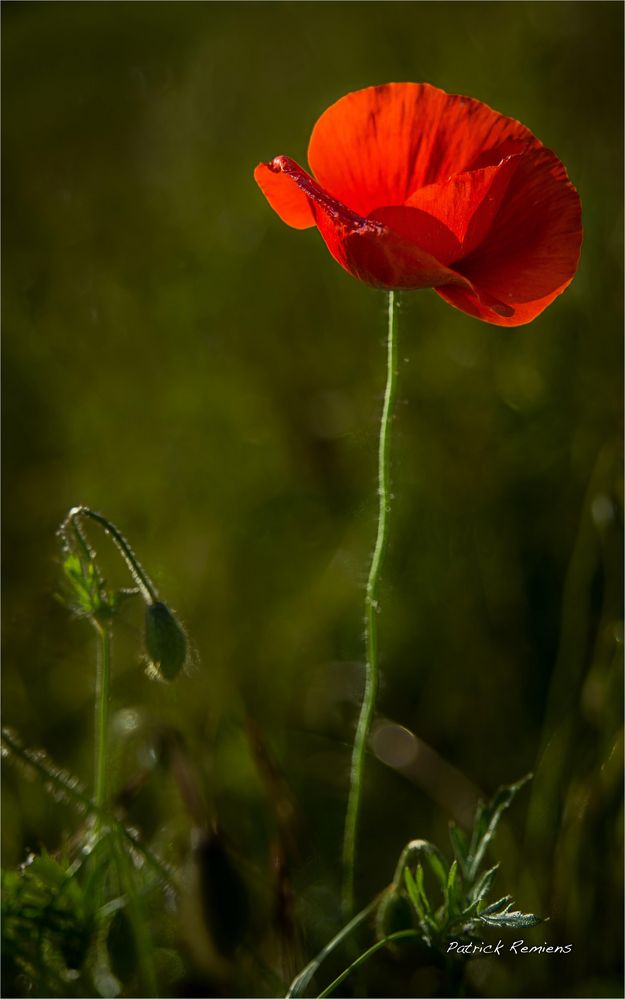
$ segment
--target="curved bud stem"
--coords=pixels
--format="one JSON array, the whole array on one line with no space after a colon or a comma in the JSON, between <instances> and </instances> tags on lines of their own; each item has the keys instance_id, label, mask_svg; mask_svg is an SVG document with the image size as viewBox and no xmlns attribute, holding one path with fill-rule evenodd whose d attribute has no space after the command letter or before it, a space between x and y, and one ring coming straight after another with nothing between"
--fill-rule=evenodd
<instances>
[{"instance_id":1,"label":"curved bud stem","mask_svg":"<svg viewBox=\"0 0 625 999\"><path fill-rule=\"evenodd\" d=\"M75 531L90 557L92 557L92 551L78 525L78 518L83 517L89 518L99 524L112 539L123 558L143 598L148 605L155 603L159 600L158 592L151 581L123 534L108 520L102 515L85 506L78 506L71 509L68 514L64 525L70 523L74 526Z\"/></svg>"}]
</instances>

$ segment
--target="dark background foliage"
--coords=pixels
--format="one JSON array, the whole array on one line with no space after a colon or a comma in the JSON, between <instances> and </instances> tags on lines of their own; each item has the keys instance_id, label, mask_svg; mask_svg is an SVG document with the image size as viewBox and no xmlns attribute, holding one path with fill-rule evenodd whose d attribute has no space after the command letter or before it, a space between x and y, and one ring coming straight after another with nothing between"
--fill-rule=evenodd
<instances>
[{"instance_id":1,"label":"dark background foliage","mask_svg":"<svg viewBox=\"0 0 625 999\"><path fill-rule=\"evenodd\" d=\"M315 232L290 232L271 211L251 179L255 163L285 152L303 163L310 130L320 112L346 91L391 80L420 80L475 97L527 124L564 161L583 201L585 238L580 270L571 288L530 327L509 331L478 323L426 292L403 296L401 316L401 386L394 431L394 510L380 621L383 679L377 734L367 773L357 894L363 902L390 879L398 851L414 835L444 843L449 816L465 821L474 795L538 767L534 785L515 805L498 853L520 906L551 915L551 922L525 934L531 942L573 943L572 954L474 963L473 988L494 996L620 995L621 651L621 235L622 5L617 3L147 3L3 4L4 634L4 720L88 783L91 774L93 635L55 600L60 580L55 530L70 506L85 502L118 523L187 627L198 654L196 670L169 688L148 682L140 664L141 616L130 604L115 634L113 708L121 786L138 765L143 727L166 724L178 730L200 774L209 805L267 896L273 806L253 760L245 722L250 715L286 780L298 819L298 852L292 864L303 936L295 965L336 929L340 847L351 735L362 679L363 587L375 525L376 436L384 374L385 296L352 280L333 263ZM69 812L7 768L3 783L4 861L12 866L41 843L55 849L75 821ZM168 821L181 836L189 824L169 778L163 774L143 791L133 821L150 833ZM428 974L381 958L371 969L372 994L431 994ZM128 584L106 541L92 534L115 582Z\"/></svg>"}]
</instances>

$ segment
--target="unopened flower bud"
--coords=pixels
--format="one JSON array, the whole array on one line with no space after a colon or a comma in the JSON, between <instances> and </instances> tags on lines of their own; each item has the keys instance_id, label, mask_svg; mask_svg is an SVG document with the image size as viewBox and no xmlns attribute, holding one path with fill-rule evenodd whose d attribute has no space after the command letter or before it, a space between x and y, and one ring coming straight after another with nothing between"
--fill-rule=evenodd
<instances>
[{"instance_id":1,"label":"unopened flower bud","mask_svg":"<svg viewBox=\"0 0 625 999\"><path fill-rule=\"evenodd\" d=\"M183 667L187 657L188 645L186 635L182 627L170 609L163 602L154 602L146 607L145 628L145 645L148 662L148 674L172 682Z\"/></svg>"},{"instance_id":2,"label":"unopened flower bud","mask_svg":"<svg viewBox=\"0 0 625 999\"><path fill-rule=\"evenodd\" d=\"M378 907L376 915L376 931L379 941L398 931L410 929L414 926L411 907L407 897L391 886L383 895Z\"/></svg>"}]
</instances>

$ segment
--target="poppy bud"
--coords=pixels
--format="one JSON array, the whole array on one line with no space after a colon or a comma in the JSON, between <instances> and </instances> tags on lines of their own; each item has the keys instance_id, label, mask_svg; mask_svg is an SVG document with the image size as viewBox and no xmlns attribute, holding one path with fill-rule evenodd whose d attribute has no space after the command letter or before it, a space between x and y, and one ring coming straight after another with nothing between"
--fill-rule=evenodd
<instances>
[{"instance_id":1,"label":"poppy bud","mask_svg":"<svg viewBox=\"0 0 625 999\"><path fill-rule=\"evenodd\" d=\"M170 609L163 602L155 602L147 606L145 620L145 645L148 664L148 674L155 678L159 678L168 681L173 681L185 664L188 648L186 635L182 627Z\"/></svg>"},{"instance_id":2,"label":"poppy bud","mask_svg":"<svg viewBox=\"0 0 625 999\"><path fill-rule=\"evenodd\" d=\"M378 939L381 940L395 932L412 929L414 925L411 907L407 897L391 886L384 894L379 904L376 914L376 931Z\"/></svg>"}]
</instances>

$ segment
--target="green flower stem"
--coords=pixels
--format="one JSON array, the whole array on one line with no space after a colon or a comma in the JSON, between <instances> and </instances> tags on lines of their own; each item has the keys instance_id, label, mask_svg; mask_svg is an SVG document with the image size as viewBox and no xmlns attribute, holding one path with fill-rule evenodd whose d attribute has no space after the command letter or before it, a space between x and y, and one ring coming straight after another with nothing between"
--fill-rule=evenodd
<instances>
[{"instance_id":1,"label":"green flower stem","mask_svg":"<svg viewBox=\"0 0 625 999\"><path fill-rule=\"evenodd\" d=\"M390 291L388 301L387 371L386 388L380 427L378 461L378 487L379 505L377 533L366 589L366 636L367 654L365 690L353 747L350 788L344 834L343 853L343 882L342 901L345 918L349 918L353 912L356 841L362 789L365 753L376 703L378 686L377 616L379 603L380 575L387 542L390 506L390 425L397 384L397 293Z\"/></svg>"},{"instance_id":2,"label":"green flower stem","mask_svg":"<svg viewBox=\"0 0 625 999\"><path fill-rule=\"evenodd\" d=\"M84 506L73 507L68 514L67 521L74 523L78 517L86 517L98 523L111 537L124 559L133 578L145 601L149 605L159 601L159 594L122 533L113 524L100 514Z\"/></svg>"},{"instance_id":3,"label":"green flower stem","mask_svg":"<svg viewBox=\"0 0 625 999\"><path fill-rule=\"evenodd\" d=\"M374 912L382 895L378 895L373 900L333 937L330 941L295 978L291 984L286 994L286 999L292 999L292 997L301 997L307 987L323 961L360 925Z\"/></svg>"},{"instance_id":4,"label":"green flower stem","mask_svg":"<svg viewBox=\"0 0 625 999\"><path fill-rule=\"evenodd\" d=\"M108 805L108 768L109 764L108 753L109 703L110 691L110 660L111 632L108 626L92 619L98 639L95 708L95 805L100 810L105 810ZM101 818L98 814L96 818L96 837L99 833L101 828Z\"/></svg>"},{"instance_id":5,"label":"green flower stem","mask_svg":"<svg viewBox=\"0 0 625 999\"><path fill-rule=\"evenodd\" d=\"M12 757L41 778L45 787L53 789L58 794L59 800L65 800L71 804L81 813L94 816L96 821L105 822L117 830L126 841L130 849L141 854L161 880L171 887L175 887L175 873L138 839L135 832L123 825L115 815L98 807L81 787L77 780L51 763L41 752L27 749L20 742L8 729L3 729L1 735L2 754Z\"/></svg>"},{"instance_id":6,"label":"green flower stem","mask_svg":"<svg viewBox=\"0 0 625 999\"><path fill-rule=\"evenodd\" d=\"M389 943L404 939L417 938L418 934L416 930L403 930L394 933L377 942L365 951L328 986L318 995L317 999L325 999L333 993L338 987L349 975L378 951Z\"/></svg>"}]
</instances>

